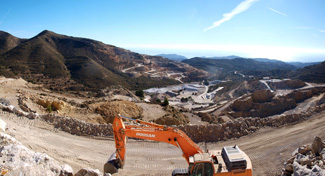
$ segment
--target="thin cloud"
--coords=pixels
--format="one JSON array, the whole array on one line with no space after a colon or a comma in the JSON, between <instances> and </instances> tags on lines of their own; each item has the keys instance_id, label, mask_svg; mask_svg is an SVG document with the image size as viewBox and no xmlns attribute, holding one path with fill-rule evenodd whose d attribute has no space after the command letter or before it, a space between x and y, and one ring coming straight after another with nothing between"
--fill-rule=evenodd
<instances>
[{"instance_id":1,"label":"thin cloud","mask_svg":"<svg viewBox=\"0 0 325 176\"><path fill-rule=\"evenodd\" d=\"M245 0L238 5L229 13L227 13L223 14L223 18L220 20L213 23L213 25L205 29L204 28L204 32L206 31L214 28L221 25L223 23L230 20L231 19L236 15L247 10L248 9L258 0Z\"/></svg>"},{"instance_id":2,"label":"thin cloud","mask_svg":"<svg viewBox=\"0 0 325 176\"><path fill-rule=\"evenodd\" d=\"M268 9L274 12L284 16L288 16L286 14L276 10L269 7L268 8Z\"/></svg>"},{"instance_id":3,"label":"thin cloud","mask_svg":"<svg viewBox=\"0 0 325 176\"><path fill-rule=\"evenodd\" d=\"M317 31L324 33L325 33L325 30L318 29L320 30Z\"/></svg>"},{"instance_id":4,"label":"thin cloud","mask_svg":"<svg viewBox=\"0 0 325 176\"><path fill-rule=\"evenodd\" d=\"M292 28L294 29L314 29L314 27L304 26L299 26L297 27Z\"/></svg>"},{"instance_id":5,"label":"thin cloud","mask_svg":"<svg viewBox=\"0 0 325 176\"><path fill-rule=\"evenodd\" d=\"M0 26L6 18L10 12L10 10L7 11L7 12L1 20L0 23Z\"/></svg>"}]
</instances>

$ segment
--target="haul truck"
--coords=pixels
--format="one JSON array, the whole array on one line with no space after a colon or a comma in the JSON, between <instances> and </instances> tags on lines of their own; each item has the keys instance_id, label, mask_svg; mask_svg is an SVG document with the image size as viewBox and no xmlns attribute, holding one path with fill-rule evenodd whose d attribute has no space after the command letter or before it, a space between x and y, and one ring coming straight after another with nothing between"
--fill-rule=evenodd
<instances>
[{"instance_id":1,"label":"haul truck","mask_svg":"<svg viewBox=\"0 0 325 176\"><path fill-rule=\"evenodd\" d=\"M116 150L112 155L109 160L104 166L104 173L109 173L113 174L118 172L118 169L122 169L125 163L126 141L126 137L144 139L163 142L171 144L179 148L183 151L183 156L189 166L188 168L180 169L175 169L172 174L172 176L186 175L193 176L252 176L252 166L250 158L237 146L231 146L223 147L222 150L209 150L208 152L204 152L182 131L174 128L147 122L118 115L115 118L113 122L113 128ZM139 124L140 125L125 125L122 119L128 119Z\"/></svg>"}]
</instances>

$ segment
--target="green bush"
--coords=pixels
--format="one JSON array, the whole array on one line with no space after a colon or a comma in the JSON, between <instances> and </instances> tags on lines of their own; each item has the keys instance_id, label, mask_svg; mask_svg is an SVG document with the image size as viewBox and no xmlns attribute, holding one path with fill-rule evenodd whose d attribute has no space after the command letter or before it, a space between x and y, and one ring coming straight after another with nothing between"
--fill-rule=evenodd
<instances>
[{"instance_id":1,"label":"green bush","mask_svg":"<svg viewBox=\"0 0 325 176\"><path fill-rule=\"evenodd\" d=\"M48 110L51 114L52 113L52 109L51 105L48 105L47 108L47 112Z\"/></svg>"},{"instance_id":2,"label":"green bush","mask_svg":"<svg viewBox=\"0 0 325 176\"><path fill-rule=\"evenodd\" d=\"M168 98L166 96L162 104L160 105L164 106L168 106L169 104Z\"/></svg>"}]
</instances>

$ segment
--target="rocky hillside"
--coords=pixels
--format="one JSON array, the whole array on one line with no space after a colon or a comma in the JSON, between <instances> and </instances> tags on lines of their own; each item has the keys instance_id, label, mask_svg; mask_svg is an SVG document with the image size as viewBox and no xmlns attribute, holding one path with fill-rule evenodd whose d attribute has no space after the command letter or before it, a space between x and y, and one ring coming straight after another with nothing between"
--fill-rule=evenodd
<instances>
[{"instance_id":1,"label":"rocky hillside","mask_svg":"<svg viewBox=\"0 0 325 176\"><path fill-rule=\"evenodd\" d=\"M100 89L112 85L121 85L127 88L134 89L141 89L156 86L163 86L177 83L180 81L199 80L207 76L206 72L194 68L186 64L166 59L162 57L143 55L97 41L83 38L79 38L62 35L49 31L45 30L33 38L26 40L19 39L7 33L2 32L0 36L0 74L9 77L20 76L30 81L43 84L54 89L70 89L74 90L91 89Z\"/></svg>"},{"instance_id":2,"label":"rocky hillside","mask_svg":"<svg viewBox=\"0 0 325 176\"><path fill-rule=\"evenodd\" d=\"M289 78L290 77L294 79L299 79L307 82L324 83L325 83L325 62L322 62L318 64L305 67L289 74Z\"/></svg>"},{"instance_id":3,"label":"rocky hillside","mask_svg":"<svg viewBox=\"0 0 325 176\"><path fill-rule=\"evenodd\" d=\"M212 74L216 74L219 79L223 79L229 75L233 75L236 71L241 73L245 75L266 76L275 76L282 75L296 68L292 65L290 65L283 62L261 62L251 59L242 58L226 59L214 59L200 58L196 57L191 59L183 60L182 62L186 63L192 66L200 69L205 70Z\"/></svg>"},{"instance_id":4,"label":"rocky hillside","mask_svg":"<svg viewBox=\"0 0 325 176\"><path fill-rule=\"evenodd\" d=\"M5 52L10 50L18 45L23 41L24 41L24 39L20 39L11 35L11 34L1 31L0 32L0 54L5 53Z\"/></svg>"}]
</instances>

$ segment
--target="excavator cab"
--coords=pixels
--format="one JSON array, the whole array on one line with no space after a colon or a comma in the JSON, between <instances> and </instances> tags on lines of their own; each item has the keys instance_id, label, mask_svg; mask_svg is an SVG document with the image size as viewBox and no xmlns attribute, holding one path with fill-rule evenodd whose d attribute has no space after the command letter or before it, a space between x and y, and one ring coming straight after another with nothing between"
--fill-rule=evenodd
<instances>
[{"instance_id":1,"label":"excavator cab","mask_svg":"<svg viewBox=\"0 0 325 176\"><path fill-rule=\"evenodd\" d=\"M215 172L212 158L210 157L208 153L198 153L193 156L190 156L189 159L189 175L192 176L213 176L214 172Z\"/></svg>"},{"instance_id":2,"label":"excavator cab","mask_svg":"<svg viewBox=\"0 0 325 176\"><path fill-rule=\"evenodd\" d=\"M198 162L200 163L196 163L193 167L192 172L191 170L190 176L213 176L214 172L214 168L212 163L210 162Z\"/></svg>"}]
</instances>

